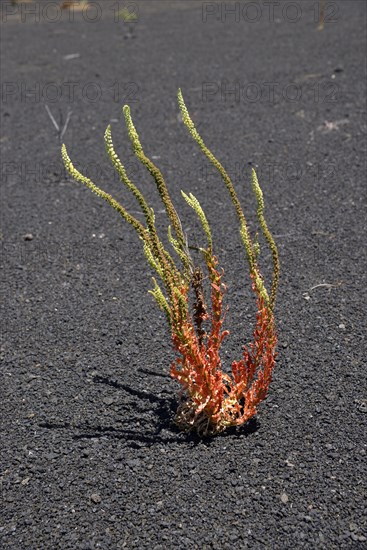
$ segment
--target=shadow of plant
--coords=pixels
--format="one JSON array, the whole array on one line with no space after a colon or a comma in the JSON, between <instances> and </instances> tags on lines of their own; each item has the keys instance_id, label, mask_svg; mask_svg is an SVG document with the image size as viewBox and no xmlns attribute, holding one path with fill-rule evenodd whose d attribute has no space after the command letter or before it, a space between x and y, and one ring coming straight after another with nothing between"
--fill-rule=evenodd
<instances>
[{"instance_id":1,"label":"shadow of plant","mask_svg":"<svg viewBox=\"0 0 367 550\"><path fill-rule=\"evenodd\" d=\"M147 391L134 388L107 377L96 375L93 379L93 383L106 385L125 392L135 398L126 409L133 413L126 421L130 426L134 426L134 429L111 425L103 426L99 424L45 421L37 423L39 427L53 430L68 429L73 431L72 440L103 438L125 440L130 447L139 449L142 445L150 447L159 443L200 444L211 445L215 440L211 437L201 437L195 432L182 432L174 422L174 418L178 405L177 399L171 396L161 397ZM233 427L217 435L221 438L239 438L246 437L256 432L259 428L259 421L255 418L251 418L247 423L237 428ZM143 405L144 400L153 405L148 411Z\"/></svg>"}]
</instances>

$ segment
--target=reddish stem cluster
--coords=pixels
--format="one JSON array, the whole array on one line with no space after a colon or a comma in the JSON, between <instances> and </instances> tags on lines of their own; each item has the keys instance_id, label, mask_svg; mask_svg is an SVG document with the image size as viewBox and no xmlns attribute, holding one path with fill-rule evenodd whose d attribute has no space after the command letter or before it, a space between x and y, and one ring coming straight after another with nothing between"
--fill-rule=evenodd
<instances>
[{"instance_id":1,"label":"reddish stem cluster","mask_svg":"<svg viewBox=\"0 0 367 550\"><path fill-rule=\"evenodd\" d=\"M171 376L179 381L182 386L184 397L183 401L177 412L176 420L182 429L196 429L200 435L209 435L217 433L229 426L239 426L256 414L258 405L266 396L275 363L276 354L275 349L277 341L273 316L270 307L264 304L264 299L259 295L257 299L258 313L252 343L248 346L244 346L243 359L232 362L232 377L223 372L219 351L223 339L228 335L228 331L222 329L224 318L222 310L225 286L221 281L221 275L216 268L217 261L214 256L207 262L211 286L211 330L199 339L193 323L189 317L175 316L177 320L172 327L172 338L174 346L179 355L171 367ZM184 285L181 290L187 301L188 289ZM256 287L253 283L253 288L256 293ZM210 317L206 313L204 319ZM179 310L177 303L176 314Z\"/></svg>"}]
</instances>

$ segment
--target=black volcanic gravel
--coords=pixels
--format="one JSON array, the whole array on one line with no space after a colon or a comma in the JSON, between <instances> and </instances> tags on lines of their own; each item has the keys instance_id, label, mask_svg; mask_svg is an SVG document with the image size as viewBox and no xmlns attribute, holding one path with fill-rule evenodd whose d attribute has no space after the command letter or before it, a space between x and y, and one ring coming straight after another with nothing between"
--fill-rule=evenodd
<instances>
[{"instance_id":1,"label":"black volcanic gravel","mask_svg":"<svg viewBox=\"0 0 367 550\"><path fill-rule=\"evenodd\" d=\"M58 11L57 1L17 5L1 1L1 249L2 279L0 412L1 416L1 461L0 548L21 550L52 549L329 549L367 549L366 510L366 274L366 73L366 2L337 0L326 3L324 30L318 30L317 1L241 2L160 1L130 2L139 17L134 24L115 20L117 2L101 1L83 12ZM149 197L162 231L167 223L153 181L133 157L120 108L127 102L147 153L161 167L192 244L200 244L201 233L179 190L192 191L203 205L212 226L218 257L226 272L229 338L222 356L227 368L251 335L255 310L234 211L221 181L191 139L179 118L176 95L179 87L204 139L231 174L254 230L254 201L249 190L251 166L257 167L266 202L267 220L279 244L282 272L276 314L279 336L279 355L271 389L256 418L243 427L204 441L178 432L172 424L178 387L167 372L173 356L165 321L147 292L152 283L138 237L108 205L66 176L60 157L60 134L70 113L63 139L75 164L135 213L138 206L114 176L104 151L103 132L110 122L116 146L130 174ZM267 265L271 258L264 247L263 260Z\"/></svg>"}]
</instances>

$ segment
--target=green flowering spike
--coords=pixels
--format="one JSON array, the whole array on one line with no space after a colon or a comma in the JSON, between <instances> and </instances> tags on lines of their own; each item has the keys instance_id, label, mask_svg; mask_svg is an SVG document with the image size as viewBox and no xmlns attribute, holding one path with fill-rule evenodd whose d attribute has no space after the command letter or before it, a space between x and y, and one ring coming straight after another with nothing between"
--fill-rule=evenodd
<instances>
[{"instance_id":1,"label":"green flowering spike","mask_svg":"<svg viewBox=\"0 0 367 550\"><path fill-rule=\"evenodd\" d=\"M114 149L111 132L110 124L106 130L104 138L105 138L105 144L108 155L120 177L121 180L132 193L139 203L141 207L147 223L147 228L150 234L153 245L154 253L157 262L160 263L161 261L160 257L163 255L168 262L173 270L176 270L174 262L170 255L164 248L158 237L155 225L155 217L153 209L148 204L142 193L139 190L131 181L128 177L126 171Z\"/></svg>"},{"instance_id":2,"label":"green flowering spike","mask_svg":"<svg viewBox=\"0 0 367 550\"><path fill-rule=\"evenodd\" d=\"M246 251L250 269L259 292L268 303L269 299L257 265L257 258L259 251L258 245L254 246L249 233L247 222L232 182L224 168L207 147L197 131L186 106L180 88L178 94L178 101L183 121L192 136L206 156L219 172L229 192L233 204L240 222L240 234ZM271 249L273 261L274 270L270 303L272 308L274 307L279 275L279 264L277 248L269 230L268 229L263 215L264 203L261 189L257 181L256 174L253 170L253 187L258 203L258 215L261 227Z\"/></svg>"},{"instance_id":3,"label":"green flowering spike","mask_svg":"<svg viewBox=\"0 0 367 550\"><path fill-rule=\"evenodd\" d=\"M153 259L156 264L156 271L160 270L163 274L162 278L165 284L166 288L172 292L172 285L177 283L182 279L171 257L160 242L155 233L152 234L144 228L140 221L127 212L125 208L108 194L95 185L90 179L82 175L73 165L68 155L65 145L62 145L62 156L65 167L71 176L76 180L90 188L96 194L105 200L129 223L133 226L151 253Z\"/></svg>"},{"instance_id":4,"label":"green flowering spike","mask_svg":"<svg viewBox=\"0 0 367 550\"><path fill-rule=\"evenodd\" d=\"M262 277L259 274L259 272L255 272L254 275L254 280L256 288L259 294L264 300L266 305L270 304L269 303L269 296L264 284Z\"/></svg>"},{"instance_id":5,"label":"green flowering spike","mask_svg":"<svg viewBox=\"0 0 367 550\"><path fill-rule=\"evenodd\" d=\"M280 268L278 252L273 236L269 230L263 214L264 210L264 203L263 194L257 179L256 171L252 168L252 182L253 190L257 200L257 214L261 229L267 241L272 254L273 266L273 276L270 303L272 309L274 308L279 279L279 274Z\"/></svg>"},{"instance_id":6,"label":"green flowering spike","mask_svg":"<svg viewBox=\"0 0 367 550\"><path fill-rule=\"evenodd\" d=\"M138 134L131 118L129 106L125 105L123 111L127 128L135 153L138 158L151 174L155 180L160 195L177 236L180 242L181 246L184 246L185 240L180 219L171 201L162 173L144 153Z\"/></svg>"},{"instance_id":7,"label":"green flowering spike","mask_svg":"<svg viewBox=\"0 0 367 550\"><path fill-rule=\"evenodd\" d=\"M149 290L148 292L153 295L159 308L165 312L169 325L173 324L172 323L172 315L171 310L165 297L155 278L153 277L154 288L153 290Z\"/></svg>"},{"instance_id":8,"label":"green flowering spike","mask_svg":"<svg viewBox=\"0 0 367 550\"><path fill-rule=\"evenodd\" d=\"M65 143L62 146L62 158L66 169L71 176L77 181L84 184L89 188L97 195L107 201L124 219L133 226L142 238L144 240L149 239L149 235L143 225L135 218L128 213L123 206L119 203L110 195L102 190L97 186L88 178L82 175L73 165L68 155Z\"/></svg>"},{"instance_id":9,"label":"green flowering spike","mask_svg":"<svg viewBox=\"0 0 367 550\"><path fill-rule=\"evenodd\" d=\"M162 280L164 281L164 272L159 262L154 257L151 249L147 242L144 242L143 245L144 254L149 264L152 268L154 270L158 273Z\"/></svg>"},{"instance_id":10,"label":"green flowering spike","mask_svg":"<svg viewBox=\"0 0 367 550\"><path fill-rule=\"evenodd\" d=\"M184 296L179 288L175 287L173 290L173 295L177 302L181 320L182 320L186 319L188 315L187 302L185 296ZM177 323L177 318L176 321Z\"/></svg>"},{"instance_id":11,"label":"green flowering spike","mask_svg":"<svg viewBox=\"0 0 367 550\"><path fill-rule=\"evenodd\" d=\"M258 240L258 233L256 233L253 246L254 248L255 259L258 260L258 259L260 255L260 244Z\"/></svg>"},{"instance_id":12,"label":"green flowering spike","mask_svg":"<svg viewBox=\"0 0 367 550\"><path fill-rule=\"evenodd\" d=\"M178 102L181 113L182 119L192 136L209 160L219 172L226 186L240 222L242 239L245 247L251 272L256 268L256 264L253 247L245 216L231 180L229 176L222 165L210 151L197 131L188 111L183 98L181 90L179 88L178 95Z\"/></svg>"},{"instance_id":13,"label":"green flowering spike","mask_svg":"<svg viewBox=\"0 0 367 550\"><path fill-rule=\"evenodd\" d=\"M263 192L262 191L260 186L258 182L257 175L255 169L252 168L252 185L254 193L256 197L258 208L258 217L263 216L264 206Z\"/></svg>"},{"instance_id":14,"label":"green flowering spike","mask_svg":"<svg viewBox=\"0 0 367 550\"><path fill-rule=\"evenodd\" d=\"M106 129L104 138L105 142L106 150L112 163L114 167L118 173L121 180L132 193L135 197L139 203L147 221L148 226L151 232L155 232L154 221L154 215L152 214L152 210L148 205L143 195L135 185L131 181L127 175L126 171L117 154L115 151L112 139L111 130L110 124Z\"/></svg>"},{"instance_id":15,"label":"green flowering spike","mask_svg":"<svg viewBox=\"0 0 367 550\"><path fill-rule=\"evenodd\" d=\"M172 236L171 227L172 226L168 226L167 232L168 234L168 238L173 248L181 260L184 266L188 258L188 253L186 248L185 246L185 251L183 251L178 241ZM191 271L191 267L189 272L185 271L185 276L187 281L189 279L189 275Z\"/></svg>"},{"instance_id":16,"label":"green flowering spike","mask_svg":"<svg viewBox=\"0 0 367 550\"><path fill-rule=\"evenodd\" d=\"M135 154L142 153L143 153L143 149L140 141L139 136L133 123L130 112L130 108L128 105L124 105L123 110L123 112L125 119L126 126L129 134L130 139L132 143L134 150Z\"/></svg>"},{"instance_id":17,"label":"green flowering spike","mask_svg":"<svg viewBox=\"0 0 367 550\"><path fill-rule=\"evenodd\" d=\"M212 237L210 227L204 212L199 202L194 195L190 192L189 196L182 191L180 192L188 204L193 208L197 215L200 221L207 238L208 242L208 253L212 253Z\"/></svg>"}]
</instances>

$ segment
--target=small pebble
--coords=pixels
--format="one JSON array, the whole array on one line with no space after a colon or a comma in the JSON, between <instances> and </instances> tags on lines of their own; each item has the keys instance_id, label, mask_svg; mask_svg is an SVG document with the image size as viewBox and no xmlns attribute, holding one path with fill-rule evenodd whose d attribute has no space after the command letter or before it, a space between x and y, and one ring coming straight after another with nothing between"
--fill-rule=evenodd
<instances>
[{"instance_id":1,"label":"small pebble","mask_svg":"<svg viewBox=\"0 0 367 550\"><path fill-rule=\"evenodd\" d=\"M93 503L97 503L96 504L101 502L101 500L102 500L100 495L96 493L94 494L92 494L90 498Z\"/></svg>"},{"instance_id":2,"label":"small pebble","mask_svg":"<svg viewBox=\"0 0 367 550\"><path fill-rule=\"evenodd\" d=\"M111 397L107 397L103 399L103 403L106 405L112 405L114 403L114 399Z\"/></svg>"},{"instance_id":3,"label":"small pebble","mask_svg":"<svg viewBox=\"0 0 367 550\"><path fill-rule=\"evenodd\" d=\"M281 498L280 496L282 503L287 504L289 500L289 498L287 494L286 493L282 493Z\"/></svg>"},{"instance_id":4,"label":"small pebble","mask_svg":"<svg viewBox=\"0 0 367 550\"><path fill-rule=\"evenodd\" d=\"M23 237L25 241L29 241L33 240L34 236L33 238L33 234L29 233L28 233L23 236Z\"/></svg>"}]
</instances>

